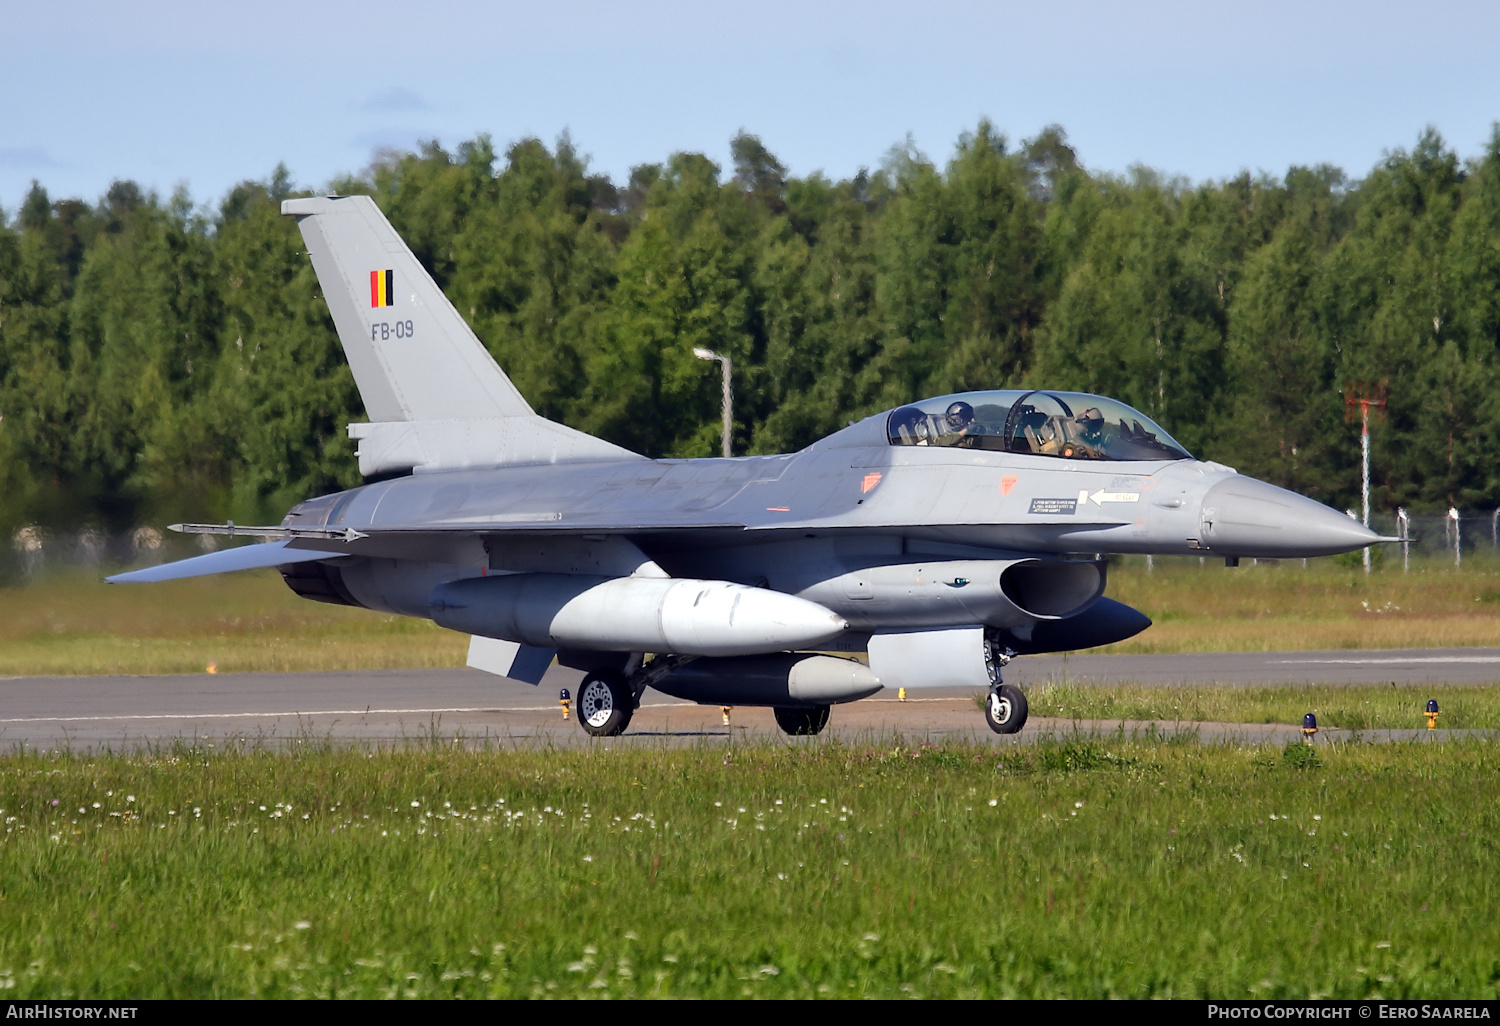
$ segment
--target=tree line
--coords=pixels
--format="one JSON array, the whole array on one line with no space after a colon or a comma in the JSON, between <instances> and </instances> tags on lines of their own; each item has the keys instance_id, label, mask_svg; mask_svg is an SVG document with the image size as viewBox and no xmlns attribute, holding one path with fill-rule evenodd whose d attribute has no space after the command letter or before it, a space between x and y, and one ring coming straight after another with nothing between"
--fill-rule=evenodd
<instances>
[{"instance_id":1,"label":"tree line","mask_svg":"<svg viewBox=\"0 0 1500 1026\"><path fill-rule=\"evenodd\" d=\"M499 154L489 138L384 155L365 172L330 183L333 192L370 193L538 412L650 456L710 456L719 450L718 368L692 356L702 346L734 358L736 454L793 451L859 417L930 394L1001 387L1046 387L1107 393L1144 411L1193 452L1344 508L1359 496L1359 427L1346 422L1345 388L1353 381L1388 388L1388 405L1372 430L1373 505L1421 510L1500 504L1500 369L1500 125L1479 158L1464 161L1431 129L1356 181L1329 165L1194 184L1138 167L1123 175L1088 171L1056 126L1016 145L982 121L941 167L908 143L848 180L793 176L754 135L734 137L731 170L691 152L635 168L623 184L590 172L570 141L521 140ZM99 201L55 200L37 183L16 211L0 213L0 525L123 526L183 518L276 519L293 501L360 482L345 424L364 416L295 223L279 215L280 200L298 193L281 167L265 180L240 183L213 210L117 181Z\"/></svg>"}]
</instances>

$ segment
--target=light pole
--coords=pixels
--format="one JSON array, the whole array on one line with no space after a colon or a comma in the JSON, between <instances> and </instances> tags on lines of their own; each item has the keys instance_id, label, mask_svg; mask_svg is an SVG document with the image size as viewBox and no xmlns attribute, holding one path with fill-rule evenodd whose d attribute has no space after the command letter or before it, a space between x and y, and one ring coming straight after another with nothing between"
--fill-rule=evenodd
<instances>
[{"instance_id":1,"label":"light pole","mask_svg":"<svg viewBox=\"0 0 1500 1026\"><path fill-rule=\"evenodd\" d=\"M1347 414L1352 414L1354 408L1359 407L1362 430L1361 435L1362 463L1362 525L1369 528L1369 474L1370 452L1369 422L1371 406L1381 410L1386 406L1386 387L1383 382L1379 384L1358 383L1345 384L1345 398ZM1363 567L1366 574L1370 573L1371 567L1370 549L1367 545L1362 552Z\"/></svg>"},{"instance_id":2,"label":"light pole","mask_svg":"<svg viewBox=\"0 0 1500 1026\"><path fill-rule=\"evenodd\" d=\"M1398 507L1397 514L1397 520L1398 534L1402 540L1403 564L1403 573L1409 572L1409 541L1410 535L1409 518L1403 507Z\"/></svg>"},{"instance_id":3,"label":"light pole","mask_svg":"<svg viewBox=\"0 0 1500 1026\"><path fill-rule=\"evenodd\" d=\"M731 448L733 426L732 417L732 363L730 358L704 348L695 347L692 352L698 359L720 362L722 370L722 456L728 458L732 455Z\"/></svg>"}]
</instances>

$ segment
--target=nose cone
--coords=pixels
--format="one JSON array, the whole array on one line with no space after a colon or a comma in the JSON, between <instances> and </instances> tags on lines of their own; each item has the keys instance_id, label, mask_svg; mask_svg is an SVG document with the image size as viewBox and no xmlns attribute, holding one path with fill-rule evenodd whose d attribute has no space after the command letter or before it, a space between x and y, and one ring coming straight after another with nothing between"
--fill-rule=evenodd
<instances>
[{"instance_id":1,"label":"nose cone","mask_svg":"<svg viewBox=\"0 0 1500 1026\"><path fill-rule=\"evenodd\" d=\"M1289 558L1328 555L1356 550L1378 541L1379 536L1346 515L1306 497L1249 477L1233 476L1214 484L1205 495L1201 507L1201 538L1215 554L1271 558Z\"/></svg>"}]
</instances>

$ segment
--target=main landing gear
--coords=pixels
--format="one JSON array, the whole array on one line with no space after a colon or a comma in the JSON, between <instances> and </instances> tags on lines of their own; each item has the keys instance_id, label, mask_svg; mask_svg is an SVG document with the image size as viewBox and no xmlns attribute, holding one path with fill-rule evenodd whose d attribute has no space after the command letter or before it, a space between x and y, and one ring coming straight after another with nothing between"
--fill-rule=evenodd
<instances>
[{"instance_id":1,"label":"main landing gear","mask_svg":"<svg viewBox=\"0 0 1500 1026\"><path fill-rule=\"evenodd\" d=\"M1020 731L1028 718L1028 702L1023 692L1016 686L1003 683L1001 677L1003 667L1007 665L1015 655L1015 651L1001 644L995 632L991 629L985 632L985 661L990 687L984 705L984 713L987 724L995 732L1001 734L1012 734Z\"/></svg>"},{"instance_id":2,"label":"main landing gear","mask_svg":"<svg viewBox=\"0 0 1500 1026\"><path fill-rule=\"evenodd\" d=\"M577 702L579 722L587 733L593 736L615 736L623 733L628 726L636 705L635 695L625 675L617 670L595 670L586 676L578 689Z\"/></svg>"},{"instance_id":3,"label":"main landing gear","mask_svg":"<svg viewBox=\"0 0 1500 1026\"><path fill-rule=\"evenodd\" d=\"M659 656L644 664L640 654L635 654L625 663L626 672L610 669L590 671L579 687L577 701L579 722L586 732L595 737L617 736L626 730L646 688L696 657L671 655Z\"/></svg>"},{"instance_id":4,"label":"main landing gear","mask_svg":"<svg viewBox=\"0 0 1500 1026\"><path fill-rule=\"evenodd\" d=\"M826 726L830 715L830 705L819 705L810 707L774 707L773 714L778 725L787 735L800 736L818 735Z\"/></svg>"}]
</instances>

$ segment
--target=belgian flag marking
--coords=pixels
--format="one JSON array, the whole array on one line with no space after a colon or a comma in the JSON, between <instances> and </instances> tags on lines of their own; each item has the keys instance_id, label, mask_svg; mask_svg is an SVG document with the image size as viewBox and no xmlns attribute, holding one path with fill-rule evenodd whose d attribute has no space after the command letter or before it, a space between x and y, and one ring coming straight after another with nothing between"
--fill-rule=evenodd
<instances>
[{"instance_id":1,"label":"belgian flag marking","mask_svg":"<svg viewBox=\"0 0 1500 1026\"><path fill-rule=\"evenodd\" d=\"M372 308L388 307L393 305L393 270L378 271L370 271L370 284L371 304Z\"/></svg>"}]
</instances>

